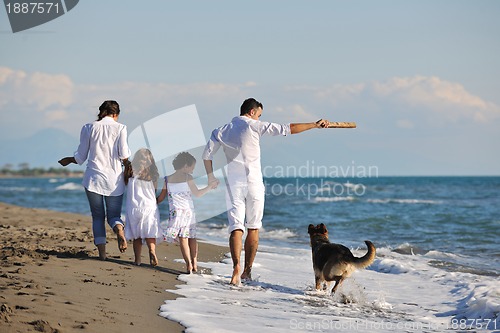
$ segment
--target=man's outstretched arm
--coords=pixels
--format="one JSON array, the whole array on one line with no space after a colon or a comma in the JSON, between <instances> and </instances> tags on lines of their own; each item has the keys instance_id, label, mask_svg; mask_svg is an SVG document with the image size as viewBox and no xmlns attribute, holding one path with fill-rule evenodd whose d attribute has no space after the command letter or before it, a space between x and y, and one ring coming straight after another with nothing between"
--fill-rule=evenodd
<instances>
[{"instance_id":1,"label":"man's outstretched arm","mask_svg":"<svg viewBox=\"0 0 500 333\"><path fill-rule=\"evenodd\" d=\"M291 134L296 134L315 128L327 128L329 124L329 120L321 119L316 122L308 123L292 123L290 124L290 128Z\"/></svg>"}]
</instances>

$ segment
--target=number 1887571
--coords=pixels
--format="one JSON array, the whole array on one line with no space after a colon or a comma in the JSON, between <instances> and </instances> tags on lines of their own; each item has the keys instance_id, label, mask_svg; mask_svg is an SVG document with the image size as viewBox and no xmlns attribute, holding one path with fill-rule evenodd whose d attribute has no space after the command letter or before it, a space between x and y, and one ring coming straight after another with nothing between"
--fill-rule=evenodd
<instances>
[{"instance_id":1,"label":"number 1887571","mask_svg":"<svg viewBox=\"0 0 500 333\"><path fill-rule=\"evenodd\" d=\"M9 14L13 13L14 14L40 14L59 13L60 8L59 7L59 3L45 2L31 2L29 3L7 3L6 5L7 13Z\"/></svg>"}]
</instances>

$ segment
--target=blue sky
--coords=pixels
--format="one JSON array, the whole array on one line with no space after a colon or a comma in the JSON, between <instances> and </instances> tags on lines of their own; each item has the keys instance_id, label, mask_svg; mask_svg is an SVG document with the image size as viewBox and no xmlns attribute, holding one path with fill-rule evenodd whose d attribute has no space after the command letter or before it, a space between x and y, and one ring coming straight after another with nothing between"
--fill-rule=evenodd
<instances>
[{"instance_id":1,"label":"blue sky","mask_svg":"<svg viewBox=\"0 0 500 333\"><path fill-rule=\"evenodd\" d=\"M253 96L265 104L263 120L282 122L310 122L322 117L334 121L356 121L358 129L313 131L287 138L263 138L263 165L273 172L285 166L320 166L338 169L376 167L380 175L500 175L500 95L500 80L500 1L255 1L248 3L233 1L162 1L84 0L68 13L46 24L15 34L11 32L5 9L0 9L0 140L28 137L45 128L60 128L75 137L75 149L80 127L95 118L98 106L104 99L116 99L122 107L121 121L131 130L153 117L190 104L196 105L207 138L213 128L229 121L238 112L241 101Z\"/></svg>"}]
</instances>

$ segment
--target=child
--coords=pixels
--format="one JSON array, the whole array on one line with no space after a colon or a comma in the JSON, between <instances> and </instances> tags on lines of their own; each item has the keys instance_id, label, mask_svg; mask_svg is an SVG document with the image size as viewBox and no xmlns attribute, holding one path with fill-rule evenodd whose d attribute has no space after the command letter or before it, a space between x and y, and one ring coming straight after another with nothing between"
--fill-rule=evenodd
<instances>
[{"instance_id":1,"label":"child","mask_svg":"<svg viewBox=\"0 0 500 333\"><path fill-rule=\"evenodd\" d=\"M172 163L175 171L172 175L165 177L165 184L160 196L168 193L168 198L170 209L169 218L166 230L166 239L171 242L178 239L180 245L181 253L186 263L186 268L188 274L197 272L197 256L198 248L196 238L196 223L192 194L197 197L201 197L211 189L215 188L215 184L209 185L199 190L193 180L192 174L197 160L190 154L186 152L182 152L176 156Z\"/></svg>"},{"instance_id":2,"label":"child","mask_svg":"<svg viewBox=\"0 0 500 333\"><path fill-rule=\"evenodd\" d=\"M141 264L141 253L143 241L147 244L149 251L150 264L153 266L158 266L158 261L155 251L156 243L156 239L161 240L162 236L161 230L159 226L160 220L159 211L157 203L162 201L165 196L156 198L156 190L159 173L152 154L149 149L141 148L135 154L133 160L125 165L124 181L127 186L126 217L125 236L127 240L133 240L133 246L136 266Z\"/></svg>"}]
</instances>

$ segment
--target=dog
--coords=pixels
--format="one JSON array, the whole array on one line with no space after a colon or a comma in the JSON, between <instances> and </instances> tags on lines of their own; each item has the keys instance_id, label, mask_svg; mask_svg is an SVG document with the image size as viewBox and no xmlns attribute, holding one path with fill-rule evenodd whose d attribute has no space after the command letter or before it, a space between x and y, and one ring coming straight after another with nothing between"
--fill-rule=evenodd
<instances>
[{"instance_id":1,"label":"dog","mask_svg":"<svg viewBox=\"0 0 500 333\"><path fill-rule=\"evenodd\" d=\"M330 243L326 226L323 223L316 226L310 223L308 230L312 251L312 257L315 280L316 290L321 290L321 286L324 285L324 290L328 290L332 281L336 282L331 292L334 294L343 281L353 273L357 269L364 269L373 263L376 253L376 249L372 242L366 240L365 243L368 248L368 252L362 257L355 257L348 248L340 244Z\"/></svg>"}]
</instances>

